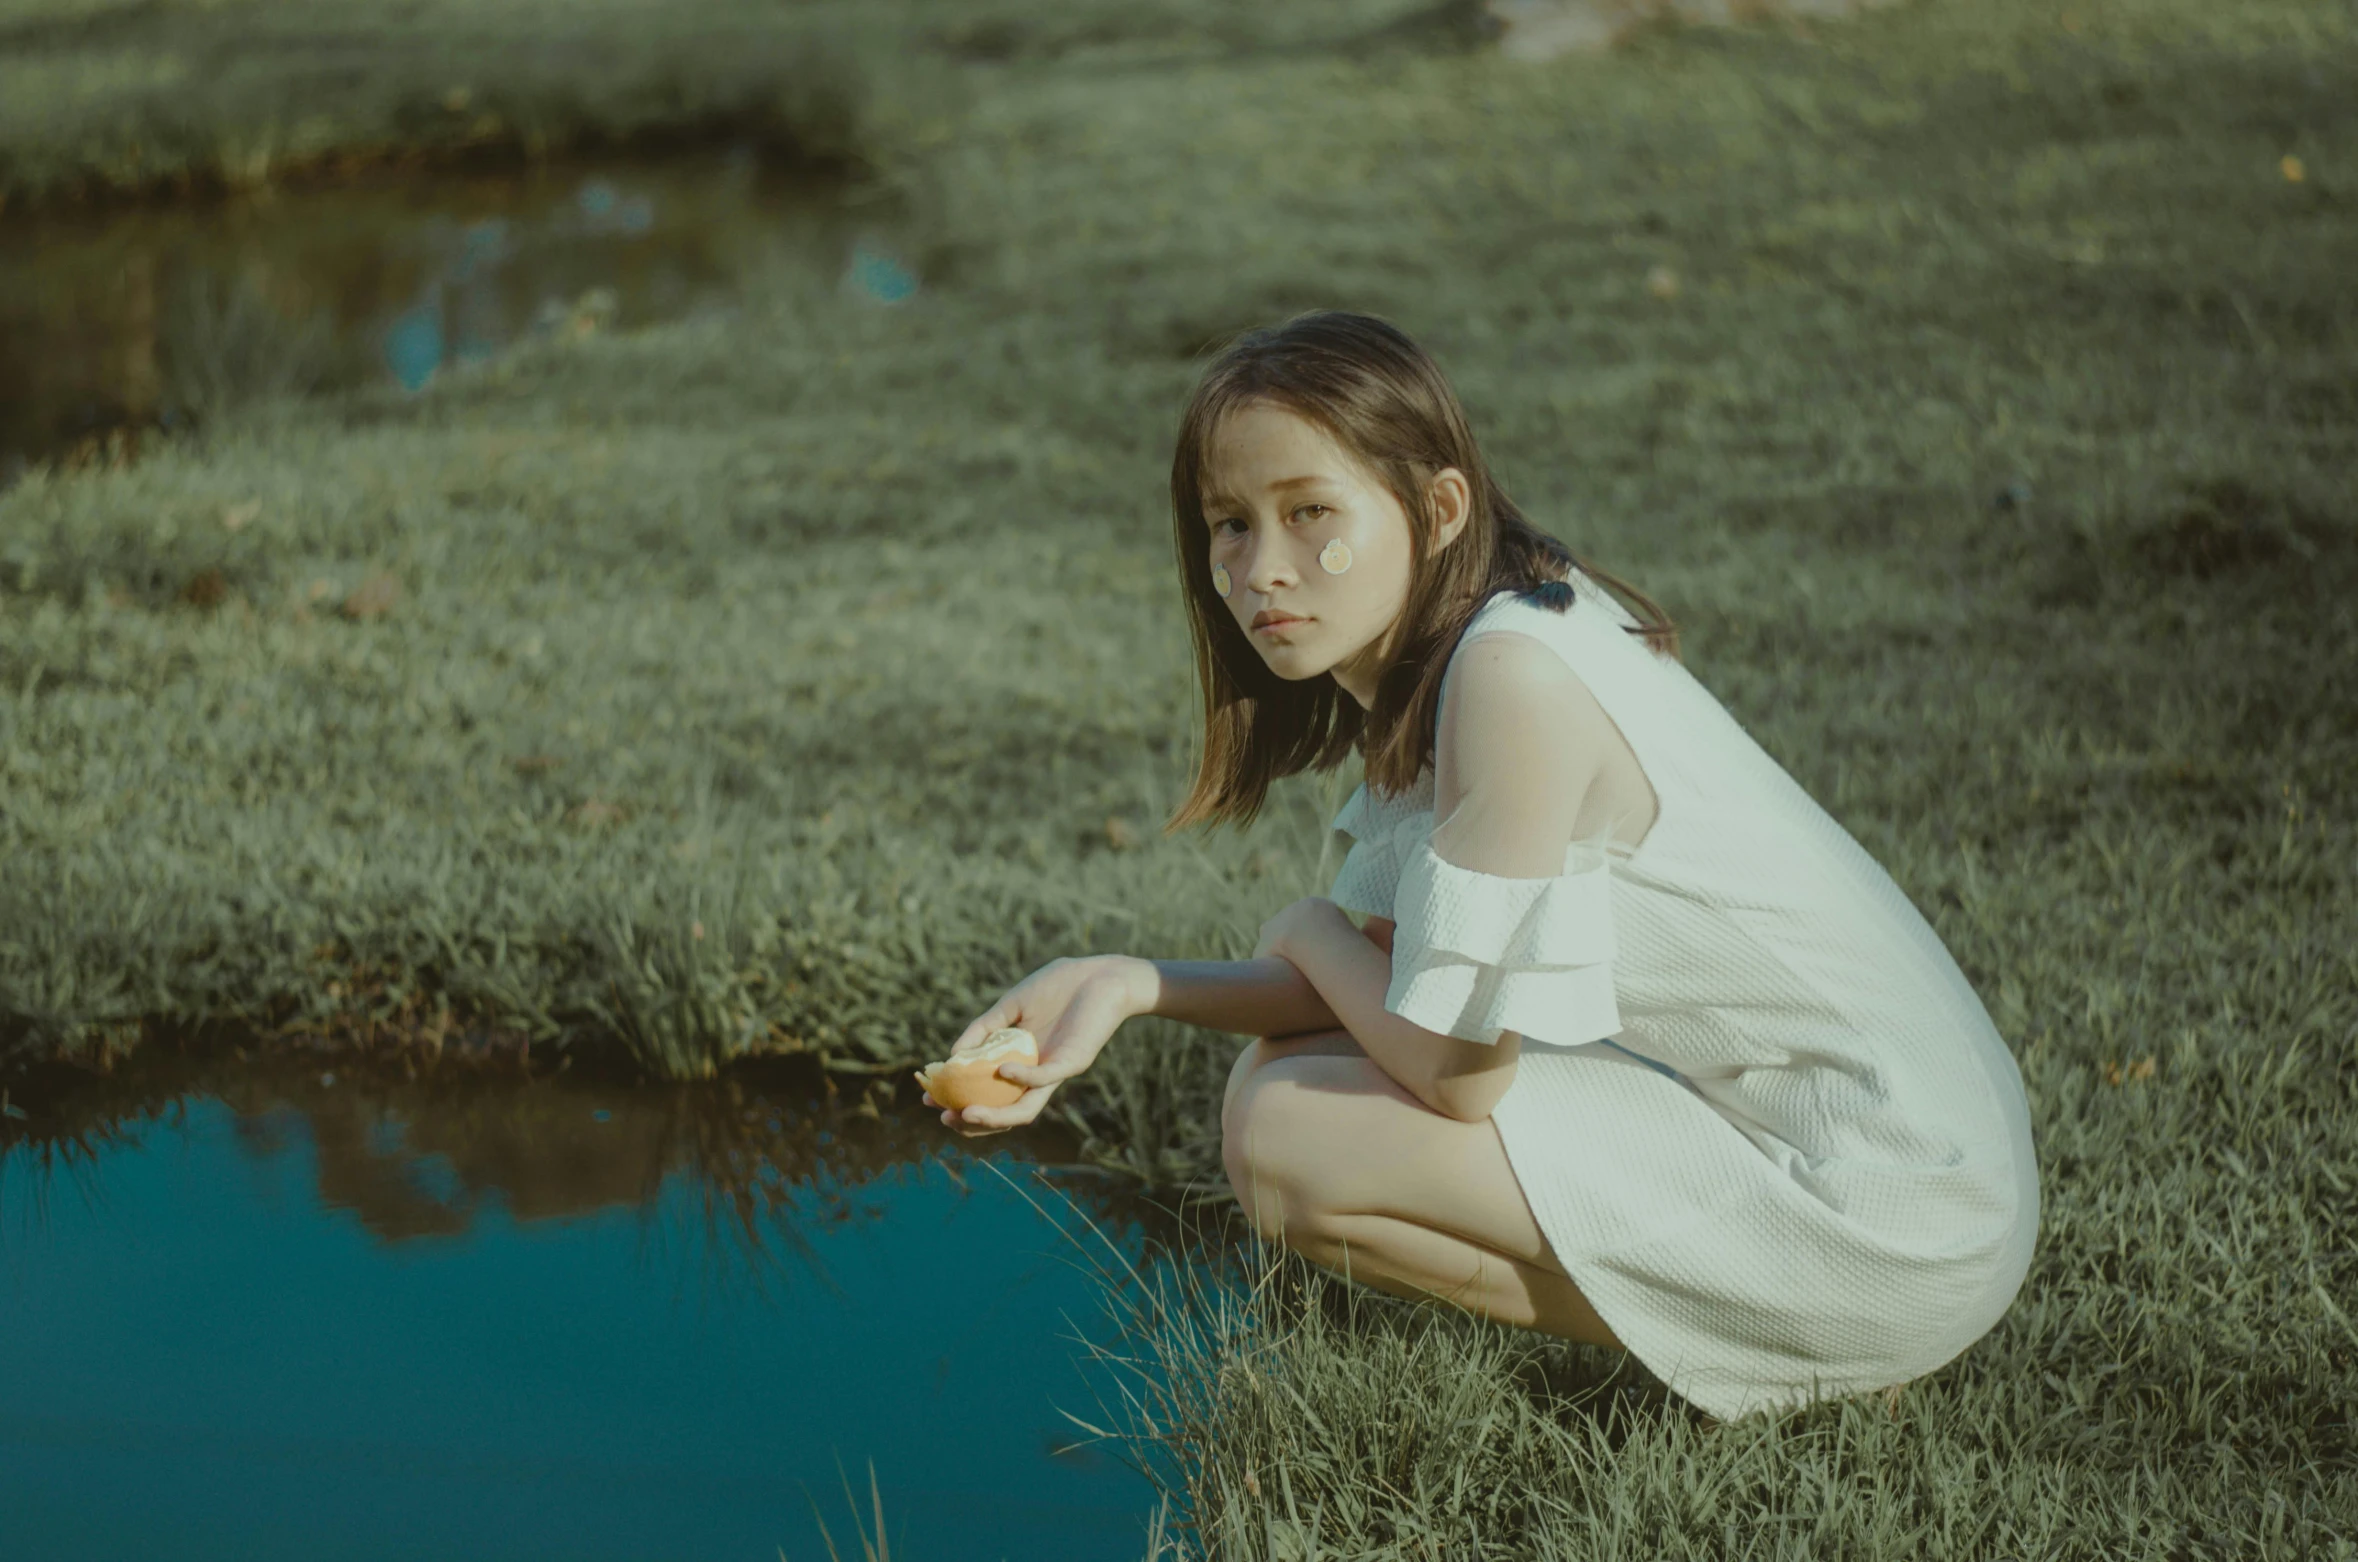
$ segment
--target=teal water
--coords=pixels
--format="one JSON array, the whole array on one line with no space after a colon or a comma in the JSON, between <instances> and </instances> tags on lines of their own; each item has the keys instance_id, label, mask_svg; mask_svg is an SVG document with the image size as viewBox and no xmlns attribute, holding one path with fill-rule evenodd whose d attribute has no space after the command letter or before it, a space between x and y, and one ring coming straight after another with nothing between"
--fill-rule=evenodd
<instances>
[{"instance_id":1,"label":"teal water","mask_svg":"<svg viewBox=\"0 0 2358 1562\"><path fill-rule=\"evenodd\" d=\"M207 201L14 215L0 227L0 490L36 460L74 461L96 453L105 438L174 432L254 398L374 384L418 390L532 339L564 339L698 315L725 317L783 273L834 278L847 302L902 303L921 287L890 200L851 203L837 182L733 146L662 157L610 157L420 174L385 169L325 187Z\"/></svg>"},{"instance_id":2,"label":"teal water","mask_svg":"<svg viewBox=\"0 0 2358 1562\"><path fill-rule=\"evenodd\" d=\"M1141 1558L1151 1490L1104 1445L1057 1451L1086 1437L1058 1408L1102 1425L1113 1394L1066 1335L1112 1338L1090 1263L1114 1257L1001 1140L978 1142L1016 1187L951 1143L878 1154L826 1130L798 1133L779 1102L727 1114L751 1133L721 1147L676 1108L542 1087L530 1110L506 1113L425 1100L371 1105L329 1084L296 1101L189 1094L75 1155L23 1141L0 1158L0 1551L15 1562L43 1559L506 1558L826 1558L812 1504L846 1557L860 1556L845 1475L873 1540L867 1466L873 1460L893 1558L924 1562L1051 1557L1070 1562ZM1135 1262L1142 1236L1092 1219Z\"/></svg>"}]
</instances>

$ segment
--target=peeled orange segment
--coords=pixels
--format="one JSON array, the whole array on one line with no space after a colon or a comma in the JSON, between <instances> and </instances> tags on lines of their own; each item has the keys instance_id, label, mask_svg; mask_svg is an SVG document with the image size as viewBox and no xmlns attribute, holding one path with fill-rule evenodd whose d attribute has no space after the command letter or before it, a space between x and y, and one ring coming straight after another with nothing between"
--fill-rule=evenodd
<instances>
[{"instance_id":1,"label":"peeled orange segment","mask_svg":"<svg viewBox=\"0 0 2358 1562\"><path fill-rule=\"evenodd\" d=\"M992 1032L974 1049L927 1065L925 1091L945 1107L960 1109L970 1106L999 1106L1012 1104L1021 1098L1028 1087L997 1076L996 1069L1003 1062L1038 1063L1037 1039L1019 1027L1005 1027Z\"/></svg>"}]
</instances>

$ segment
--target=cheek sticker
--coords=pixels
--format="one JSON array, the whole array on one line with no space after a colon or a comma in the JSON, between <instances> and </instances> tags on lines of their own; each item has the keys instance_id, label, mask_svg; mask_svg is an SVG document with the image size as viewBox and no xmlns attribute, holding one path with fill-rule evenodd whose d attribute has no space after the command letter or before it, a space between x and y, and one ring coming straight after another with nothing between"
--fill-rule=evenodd
<instances>
[{"instance_id":1,"label":"cheek sticker","mask_svg":"<svg viewBox=\"0 0 2358 1562\"><path fill-rule=\"evenodd\" d=\"M1330 574L1340 574L1350 567L1353 555L1347 545L1339 538L1334 538L1326 544L1318 556L1321 567Z\"/></svg>"},{"instance_id":2,"label":"cheek sticker","mask_svg":"<svg viewBox=\"0 0 2358 1562\"><path fill-rule=\"evenodd\" d=\"M1224 564L1215 564L1212 569L1212 582L1217 593L1225 600L1230 595L1231 581Z\"/></svg>"}]
</instances>

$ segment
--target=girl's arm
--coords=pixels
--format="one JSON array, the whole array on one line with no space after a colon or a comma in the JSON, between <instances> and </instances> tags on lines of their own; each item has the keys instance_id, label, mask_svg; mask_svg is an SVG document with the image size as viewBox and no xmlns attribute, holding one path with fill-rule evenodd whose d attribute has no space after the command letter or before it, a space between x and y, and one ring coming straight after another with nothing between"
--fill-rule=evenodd
<instances>
[{"instance_id":1,"label":"girl's arm","mask_svg":"<svg viewBox=\"0 0 2358 1562\"><path fill-rule=\"evenodd\" d=\"M1275 1037L1340 1028L1341 1023L1319 992L1287 958L1273 955L1241 961L1131 960L1129 967L1133 1012L1242 1035Z\"/></svg>"},{"instance_id":2,"label":"girl's arm","mask_svg":"<svg viewBox=\"0 0 2358 1562\"><path fill-rule=\"evenodd\" d=\"M1314 898L1295 903L1280 914L1278 951L1313 983L1366 1054L1407 1092L1438 1113L1467 1122L1485 1119L1512 1080L1522 1038L1504 1031L1495 1044L1483 1044L1427 1029L1385 1008L1391 973L1389 923L1381 950L1330 901Z\"/></svg>"}]
</instances>

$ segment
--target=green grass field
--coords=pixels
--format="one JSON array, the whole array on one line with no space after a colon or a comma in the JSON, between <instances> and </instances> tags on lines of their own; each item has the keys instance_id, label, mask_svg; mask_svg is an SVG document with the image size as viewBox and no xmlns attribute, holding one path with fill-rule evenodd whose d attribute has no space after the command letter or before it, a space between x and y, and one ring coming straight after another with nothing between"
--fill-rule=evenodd
<instances>
[{"instance_id":1,"label":"green grass field","mask_svg":"<svg viewBox=\"0 0 2358 1562\"><path fill-rule=\"evenodd\" d=\"M1925 909L2022 1060L2040 1140L2045 1226L2024 1294L1992 1336L1899 1398L1712 1428L1625 1374L1577 1406L1609 1362L1383 1298L1172 1293L1133 1347L1191 1368L1156 1415L1192 1554L1275 1558L1318 1557L2358 1557L2358 807L2358 713L2345 691L2358 651L2358 7L2315 0L1924 0L1840 25L1649 34L1615 56L1517 66L1402 5L720 6L728 90L666 95L708 47L655 7L614 2L571 24L610 47L501 74L546 141L715 113L827 139L903 192L926 233L924 290L898 308L853 306L822 278L759 278L741 320L542 345L430 390L263 404L128 464L31 477L0 496L0 1039L11 1067L120 1058L157 1022L215 1021L427 1052L507 1036L692 1077L764 1051L895 1073L937 1049L1006 985L1059 953L1242 958L1263 916L1332 875L1324 824L1357 776L1295 777L1242 835L1160 836L1190 773L1195 713L1167 517L1168 442L1203 348L1222 332L1321 305L1382 312L1443 360L1507 486L1540 523L1664 603L1696 673ZM442 95L458 17L479 63L548 20L537 6L80 5L0 0L0 183L17 201L151 180L157 158L222 179L363 45L402 92ZM1153 1191L1220 1197L1216 1099L1239 1039L1141 1020L1051 1110ZM392 85L304 156L407 136ZM824 32L868 67L832 99L802 89ZM251 38L235 95L182 88L231 34ZM381 619L328 611L373 572L400 582ZM129 131L176 103L176 131L125 173ZM207 569L230 588L210 609L180 596Z\"/></svg>"}]
</instances>

